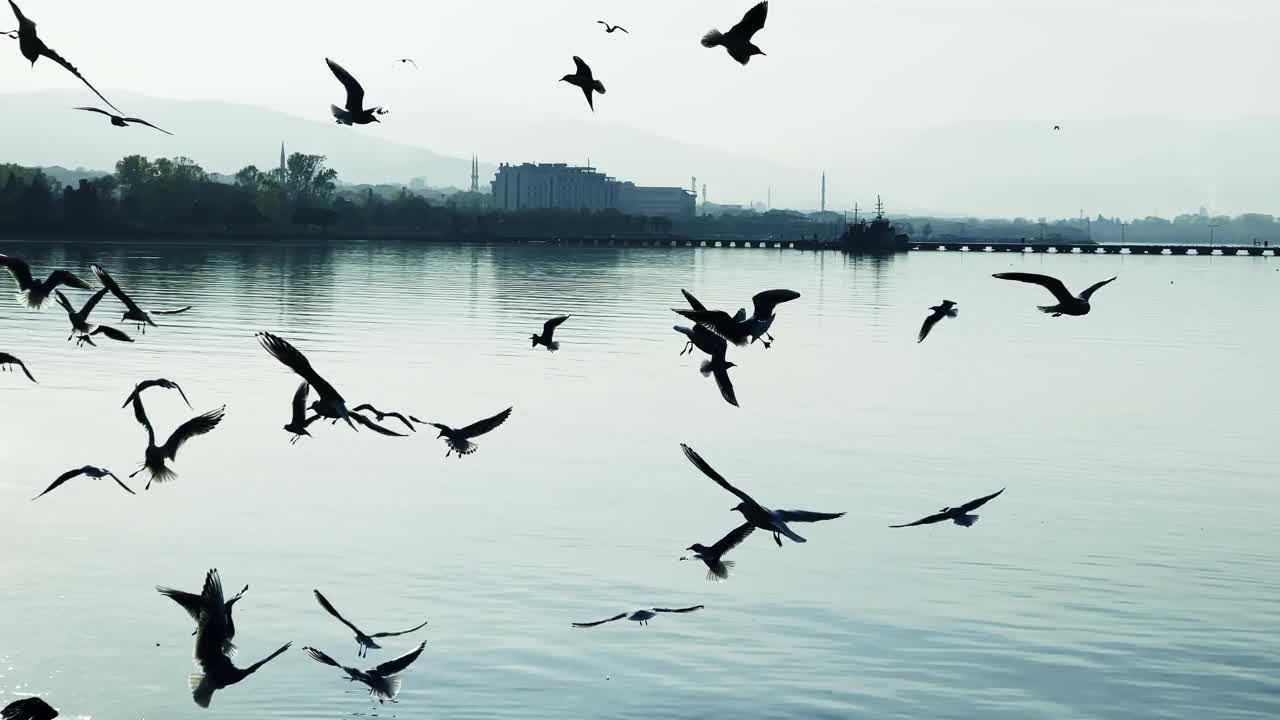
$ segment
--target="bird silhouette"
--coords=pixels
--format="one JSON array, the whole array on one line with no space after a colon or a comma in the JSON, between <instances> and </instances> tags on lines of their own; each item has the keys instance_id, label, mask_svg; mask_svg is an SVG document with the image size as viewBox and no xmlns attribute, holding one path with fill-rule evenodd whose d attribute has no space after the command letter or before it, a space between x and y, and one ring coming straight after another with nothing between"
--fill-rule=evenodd
<instances>
[{"instance_id":1,"label":"bird silhouette","mask_svg":"<svg viewBox=\"0 0 1280 720\"><path fill-rule=\"evenodd\" d=\"M59 716L58 712L40 698L33 696L17 700L0 709L0 719L5 720L53 720Z\"/></svg>"},{"instance_id":2,"label":"bird silhouette","mask_svg":"<svg viewBox=\"0 0 1280 720\"><path fill-rule=\"evenodd\" d=\"M629 35L629 31L618 25L611 25L603 20L598 20L597 23L603 25L607 33L612 34L617 30Z\"/></svg>"},{"instance_id":3,"label":"bird silhouette","mask_svg":"<svg viewBox=\"0 0 1280 720\"><path fill-rule=\"evenodd\" d=\"M177 390L182 398L189 408L193 408L182 389L176 382L166 379L159 379L147 380L137 384L121 406L122 409L127 406L138 396L143 392L154 387L173 390Z\"/></svg>"},{"instance_id":4,"label":"bird silhouette","mask_svg":"<svg viewBox=\"0 0 1280 720\"><path fill-rule=\"evenodd\" d=\"M492 431L504 423L510 415L514 408L510 407L496 415L459 429L454 429L446 425L438 423L424 423L436 428L440 431L438 438L445 438L449 449L446 453L446 457L455 452L460 457L474 453L479 446L470 440Z\"/></svg>"},{"instance_id":5,"label":"bird silhouette","mask_svg":"<svg viewBox=\"0 0 1280 720\"><path fill-rule=\"evenodd\" d=\"M1053 128L1054 131L1059 131L1061 130L1061 126L1059 125L1054 125Z\"/></svg>"},{"instance_id":6,"label":"bird silhouette","mask_svg":"<svg viewBox=\"0 0 1280 720\"><path fill-rule=\"evenodd\" d=\"M761 291L753 297L753 314L748 318L743 310L732 316L723 311L673 309L676 313L708 329L737 346L743 346L761 339L764 347L769 348L774 340L769 332L776 317L775 309L779 304L800 298L800 292L784 289Z\"/></svg>"},{"instance_id":7,"label":"bird silhouette","mask_svg":"<svg viewBox=\"0 0 1280 720\"><path fill-rule=\"evenodd\" d=\"M555 330L569 318L569 315L563 315L547 320L544 324L541 335L537 334L530 335L532 347L536 347L542 345L546 347L548 351L553 352L557 351L560 347L559 343L554 341L553 337Z\"/></svg>"},{"instance_id":8,"label":"bird silhouette","mask_svg":"<svg viewBox=\"0 0 1280 720\"><path fill-rule=\"evenodd\" d=\"M88 317L107 292L106 287L96 292L78 311L58 289L54 291L57 302L67 313L73 329L67 340L77 338L77 346L87 343L94 346L91 336L101 334L111 339L123 342L133 342L132 338L123 332L108 326L93 325L88 322Z\"/></svg>"},{"instance_id":9,"label":"bird silhouette","mask_svg":"<svg viewBox=\"0 0 1280 720\"><path fill-rule=\"evenodd\" d=\"M96 344L91 337L101 334L114 341L131 343L135 341L125 333L117 329L103 325L98 325L91 332L79 334L76 338L77 347L87 344L96 347Z\"/></svg>"},{"instance_id":10,"label":"bird silhouette","mask_svg":"<svg viewBox=\"0 0 1280 720\"><path fill-rule=\"evenodd\" d=\"M415 69L419 68L418 64L411 58L401 58L396 61L401 64L412 64Z\"/></svg>"},{"instance_id":11,"label":"bird silhouette","mask_svg":"<svg viewBox=\"0 0 1280 720\"><path fill-rule=\"evenodd\" d=\"M217 570L209 570L201 597L201 607L195 643L194 658L201 671L190 676L193 699L200 707L208 708L215 692L240 682L289 649L292 643L287 643L264 659L245 668L235 667L224 651L229 638L228 614Z\"/></svg>"},{"instance_id":12,"label":"bird silhouette","mask_svg":"<svg viewBox=\"0 0 1280 720\"><path fill-rule=\"evenodd\" d=\"M959 314L955 302L949 300L945 300L939 305L930 307L932 314L926 317L920 329L918 336L918 343L923 342L934 326L945 317L955 317Z\"/></svg>"},{"instance_id":13,"label":"bird silhouette","mask_svg":"<svg viewBox=\"0 0 1280 720\"><path fill-rule=\"evenodd\" d=\"M301 437L306 436L311 437L307 427L313 422L320 419L320 415L313 415L308 419L306 402L309 394L310 385L304 380L296 390L291 403L291 418L289 423L282 428L294 435L289 442L294 445Z\"/></svg>"},{"instance_id":14,"label":"bird silhouette","mask_svg":"<svg viewBox=\"0 0 1280 720\"><path fill-rule=\"evenodd\" d=\"M370 634L365 633L341 615L319 590L313 590L314 596L323 609L353 631L358 645L358 656L366 657L369 649L381 649L380 645L375 642L376 639L406 635L415 632L429 623L426 621L408 630L392 632L382 632Z\"/></svg>"},{"instance_id":15,"label":"bird silhouette","mask_svg":"<svg viewBox=\"0 0 1280 720\"><path fill-rule=\"evenodd\" d=\"M1003 493L1004 487L999 491L987 496L976 499L957 507L945 507L937 513L910 523L888 526L892 528L903 528L936 523L949 520L962 527L970 527L978 521L979 516L970 513Z\"/></svg>"},{"instance_id":16,"label":"bird silhouette","mask_svg":"<svg viewBox=\"0 0 1280 720\"><path fill-rule=\"evenodd\" d=\"M1096 291L1117 279L1117 275L1088 287L1078 296L1073 296L1061 281L1053 277L1039 274L1017 272L995 273L994 278L1039 285L1047 289L1058 301L1056 305L1037 306L1040 311L1058 317L1062 315L1077 316L1087 315L1091 310L1090 299Z\"/></svg>"},{"instance_id":17,"label":"bird silhouette","mask_svg":"<svg viewBox=\"0 0 1280 720\"><path fill-rule=\"evenodd\" d=\"M637 623L641 626L647 626L650 620L663 613L688 613L703 609L703 604L684 608L661 608L641 609L629 613L625 612L604 620L580 623L572 623L572 627L585 628L594 627L619 620L626 619Z\"/></svg>"},{"instance_id":18,"label":"bird silhouette","mask_svg":"<svg viewBox=\"0 0 1280 720\"><path fill-rule=\"evenodd\" d=\"M323 652L311 647L303 647L304 652L313 659L321 663L344 670L348 680L360 682L369 687L369 694L377 698L380 704L387 700L394 701L400 690L402 683L400 676L422 653L426 644L425 640L414 649L399 657L363 671L355 668L344 666Z\"/></svg>"},{"instance_id":19,"label":"bird silhouette","mask_svg":"<svg viewBox=\"0 0 1280 720\"><path fill-rule=\"evenodd\" d=\"M202 595L190 593L163 586L156 586L157 592L171 599L186 611L193 621L197 622L197 629L192 632L193 636L197 634L202 606ZM233 642L236 632L233 617L233 608L249 589L247 583L239 593L224 603L226 614L223 648L223 654L233 657L236 653L236 648Z\"/></svg>"},{"instance_id":20,"label":"bird silhouette","mask_svg":"<svg viewBox=\"0 0 1280 720\"><path fill-rule=\"evenodd\" d=\"M594 112L593 93L606 94L605 86L598 80L594 78L591 68L578 56L573 56L576 67L576 73L562 76L561 81L579 87L583 92L592 111Z\"/></svg>"},{"instance_id":21,"label":"bird silhouette","mask_svg":"<svg viewBox=\"0 0 1280 720\"><path fill-rule=\"evenodd\" d=\"M38 383L22 361L11 354L0 352L0 369L8 371L10 365L15 365L19 367L26 376L29 379L34 383Z\"/></svg>"},{"instance_id":22,"label":"bird silhouette","mask_svg":"<svg viewBox=\"0 0 1280 720\"><path fill-rule=\"evenodd\" d=\"M32 499L33 501L42 497L71 479L83 475L97 479L109 476L122 488L130 494L137 494L109 470L92 466L83 466L83 467L67 471L61 475L41 493Z\"/></svg>"},{"instance_id":23,"label":"bird silhouette","mask_svg":"<svg viewBox=\"0 0 1280 720\"><path fill-rule=\"evenodd\" d=\"M17 299L31 309L39 309L59 285L84 290L93 289L86 282L68 271L59 269L52 272L43 282L34 280L29 265L21 259L0 254L0 263L10 272L18 287Z\"/></svg>"},{"instance_id":24,"label":"bird silhouette","mask_svg":"<svg viewBox=\"0 0 1280 720\"><path fill-rule=\"evenodd\" d=\"M132 117L127 117L92 107L76 107L77 110L92 112L101 114L107 116L113 126L122 128L127 127L131 124L138 124L146 126L171 136L174 134L157 126L149 122L140 118Z\"/></svg>"},{"instance_id":25,"label":"bird silhouette","mask_svg":"<svg viewBox=\"0 0 1280 720\"><path fill-rule=\"evenodd\" d=\"M46 45L36 32L36 23L25 16L13 0L8 1L19 24L18 30L7 33L12 36L15 32L19 41L20 52L34 66L35 62L42 56L60 65L78 78L105 103L114 110L120 112L118 108L108 100L82 75L78 69L52 49Z\"/></svg>"},{"instance_id":26,"label":"bird silhouette","mask_svg":"<svg viewBox=\"0 0 1280 720\"><path fill-rule=\"evenodd\" d=\"M149 474L149 479L145 489L149 489L153 482L163 483L175 479L178 475L165 465L165 460L175 460L177 452L186 442L195 437L212 431L223 419L225 406L191 419L179 426L163 445L157 446L155 433L146 413L140 395L136 395L132 401L135 418L147 431L148 443L143 464L128 477L134 477L145 469Z\"/></svg>"},{"instance_id":27,"label":"bird silhouette","mask_svg":"<svg viewBox=\"0 0 1280 720\"><path fill-rule=\"evenodd\" d=\"M673 326L676 331L686 336L688 341L681 355L691 351L695 347L711 357L703 362L699 368L703 376L713 376L724 400L735 407L739 406L734 388L727 371L737 365L726 360L728 344L726 340L699 324L691 328Z\"/></svg>"},{"instance_id":28,"label":"bird silhouette","mask_svg":"<svg viewBox=\"0 0 1280 720\"><path fill-rule=\"evenodd\" d=\"M192 309L192 305L170 310L160 310L148 312L144 311L127 295L102 266L95 264L90 268L105 288L110 291L114 297L126 307L126 311L122 316L122 321L130 321L136 323L139 329L145 334L147 326L157 327L156 323L152 320L151 315L172 315L184 313Z\"/></svg>"},{"instance_id":29,"label":"bird silhouette","mask_svg":"<svg viewBox=\"0 0 1280 720\"><path fill-rule=\"evenodd\" d=\"M380 106L366 109L364 105L365 91L358 81L346 70L333 60L326 58L326 63L334 75L345 88L347 97L343 109L331 104L331 112L337 123L349 126L353 125L362 125L379 122L378 116L388 114L386 110Z\"/></svg>"},{"instance_id":30,"label":"bird silhouette","mask_svg":"<svg viewBox=\"0 0 1280 720\"><path fill-rule=\"evenodd\" d=\"M404 415L398 412L387 412L381 411L370 404L367 403L354 407L351 412L355 413L366 412L371 412L379 423L390 417L400 421L412 432L416 432L416 428L412 422Z\"/></svg>"},{"instance_id":31,"label":"bird silhouette","mask_svg":"<svg viewBox=\"0 0 1280 720\"><path fill-rule=\"evenodd\" d=\"M795 510L772 510L761 505L744 492L736 488L717 472L697 453L684 443L680 445L687 459L704 474L725 489L740 498L741 502L732 509L741 513L747 522L758 528L772 533L777 546L782 547L780 535L784 535L795 542L802 543L807 541L788 527L789 522L814 522L840 518L844 513L829 513Z\"/></svg>"},{"instance_id":32,"label":"bird silhouette","mask_svg":"<svg viewBox=\"0 0 1280 720\"><path fill-rule=\"evenodd\" d=\"M685 549L694 552L692 559L701 560L708 568L706 577L708 581L718 582L727 579L730 569L734 566L734 562L723 560L723 556L743 542L755 530L755 526L749 521L734 529L710 547L696 543ZM687 560L691 557L681 557L680 560Z\"/></svg>"},{"instance_id":33,"label":"bird silhouette","mask_svg":"<svg viewBox=\"0 0 1280 720\"><path fill-rule=\"evenodd\" d=\"M766 0L757 4L745 13L741 20L727 32L723 33L716 29L707 32L701 40L702 46L708 48L723 46L732 58L745 66L753 56L766 54L752 42L753 36L764 27L768 12L768 2Z\"/></svg>"}]
</instances>

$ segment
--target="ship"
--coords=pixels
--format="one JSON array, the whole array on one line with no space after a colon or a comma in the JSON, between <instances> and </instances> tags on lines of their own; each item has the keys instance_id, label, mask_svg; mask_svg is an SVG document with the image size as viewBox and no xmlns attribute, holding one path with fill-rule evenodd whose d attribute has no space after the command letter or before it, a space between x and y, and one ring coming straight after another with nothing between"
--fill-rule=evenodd
<instances>
[{"instance_id":1,"label":"ship","mask_svg":"<svg viewBox=\"0 0 1280 720\"><path fill-rule=\"evenodd\" d=\"M875 216L869 221L858 218L856 208L854 221L848 225L845 232L838 241L844 251L856 254L886 254L909 251L910 235L898 232L896 227L884 215L884 208L881 198L877 196Z\"/></svg>"}]
</instances>

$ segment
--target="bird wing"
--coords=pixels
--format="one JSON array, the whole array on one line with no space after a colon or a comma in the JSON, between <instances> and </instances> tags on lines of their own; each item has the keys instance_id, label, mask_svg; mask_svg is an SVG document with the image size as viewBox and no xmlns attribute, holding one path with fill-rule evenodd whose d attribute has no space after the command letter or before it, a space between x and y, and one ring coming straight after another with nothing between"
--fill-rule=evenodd
<instances>
[{"instance_id":1,"label":"bird wing","mask_svg":"<svg viewBox=\"0 0 1280 720\"><path fill-rule=\"evenodd\" d=\"M292 400L292 422L304 422L307 411L307 400L311 386L304 380L296 390Z\"/></svg>"},{"instance_id":2,"label":"bird wing","mask_svg":"<svg viewBox=\"0 0 1280 720\"><path fill-rule=\"evenodd\" d=\"M4 720L52 720L58 717L58 712L39 697L27 697L6 705L0 712L0 717Z\"/></svg>"},{"instance_id":3,"label":"bird wing","mask_svg":"<svg viewBox=\"0 0 1280 720\"><path fill-rule=\"evenodd\" d=\"M734 387L728 374L728 370L722 366L718 366L712 373L718 388L724 400L733 406L739 407Z\"/></svg>"},{"instance_id":4,"label":"bird wing","mask_svg":"<svg viewBox=\"0 0 1280 720\"><path fill-rule=\"evenodd\" d=\"M172 315L184 313L191 310L194 306L186 306L181 308L169 310L154 310L150 311L150 314L155 315Z\"/></svg>"},{"instance_id":5,"label":"bird wing","mask_svg":"<svg viewBox=\"0 0 1280 720\"><path fill-rule=\"evenodd\" d=\"M161 594L173 600L178 604L190 615L193 620L198 622L200 620L201 604L201 596L194 594L162 586L156 586L156 590Z\"/></svg>"},{"instance_id":6,"label":"bird wing","mask_svg":"<svg viewBox=\"0 0 1280 720\"><path fill-rule=\"evenodd\" d=\"M175 382L170 381L172 388L177 390L184 401L190 408L192 407L185 393L179 385Z\"/></svg>"},{"instance_id":7,"label":"bird wing","mask_svg":"<svg viewBox=\"0 0 1280 720\"><path fill-rule=\"evenodd\" d=\"M366 403L352 409L351 412L356 413L367 411L373 412L379 421L387 417L391 417L399 420L408 427L411 431L416 432L416 429L408 417L398 412L382 412L370 404Z\"/></svg>"},{"instance_id":8,"label":"bird wing","mask_svg":"<svg viewBox=\"0 0 1280 720\"><path fill-rule=\"evenodd\" d=\"M396 437L404 437L407 435L396 432L381 426L369 419L358 413L353 411L348 415L354 420L364 426L382 435Z\"/></svg>"},{"instance_id":9,"label":"bird wing","mask_svg":"<svg viewBox=\"0 0 1280 720\"><path fill-rule=\"evenodd\" d=\"M136 493L124 483L121 479L110 472L106 474L111 477L117 484L132 495L136 495Z\"/></svg>"},{"instance_id":10,"label":"bird wing","mask_svg":"<svg viewBox=\"0 0 1280 720\"><path fill-rule=\"evenodd\" d=\"M340 65L330 59L326 58L327 65L338 80L343 84L347 94L346 109L351 112L358 112L363 110L365 91L358 81L346 70Z\"/></svg>"},{"instance_id":11,"label":"bird wing","mask_svg":"<svg viewBox=\"0 0 1280 720\"><path fill-rule=\"evenodd\" d=\"M127 334L113 327L102 325L98 325L91 334L102 334L113 340L123 342L133 342L133 339Z\"/></svg>"},{"instance_id":12,"label":"bird wing","mask_svg":"<svg viewBox=\"0 0 1280 720\"><path fill-rule=\"evenodd\" d=\"M748 522L741 525L731 531L717 542L709 549L711 553L717 557L723 556L743 542L755 529L754 525Z\"/></svg>"},{"instance_id":13,"label":"bird wing","mask_svg":"<svg viewBox=\"0 0 1280 720\"><path fill-rule=\"evenodd\" d=\"M258 334L259 341L270 354L304 379L313 387L321 398L332 399L343 402L341 395L325 380L314 370L305 356L287 341L277 336L264 332Z\"/></svg>"},{"instance_id":14,"label":"bird wing","mask_svg":"<svg viewBox=\"0 0 1280 720\"><path fill-rule=\"evenodd\" d=\"M585 85L590 86L590 81L593 77L591 69L579 56L573 56L573 61L575 62L577 74L588 80Z\"/></svg>"},{"instance_id":15,"label":"bird wing","mask_svg":"<svg viewBox=\"0 0 1280 720\"><path fill-rule=\"evenodd\" d=\"M224 644L227 639L227 615L222 587L217 569L208 571L201 596L201 607L198 623L194 655L196 660L203 666L208 666L225 657L223 653Z\"/></svg>"},{"instance_id":16,"label":"bird wing","mask_svg":"<svg viewBox=\"0 0 1280 720\"><path fill-rule=\"evenodd\" d=\"M785 522L814 522L835 519L843 516L846 513L828 513L798 510L776 510L776 515Z\"/></svg>"},{"instance_id":17,"label":"bird wing","mask_svg":"<svg viewBox=\"0 0 1280 720\"><path fill-rule=\"evenodd\" d=\"M269 662L290 649L292 645L292 641L282 646L265 658L249 666L242 671L244 675L252 674Z\"/></svg>"},{"instance_id":18,"label":"bird wing","mask_svg":"<svg viewBox=\"0 0 1280 720\"><path fill-rule=\"evenodd\" d=\"M396 632L382 632L370 635L369 638L379 638L394 637L412 633L417 631L424 627L428 624L428 620L410 629Z\"/></svg>"},{"instance_id":19,"label":"bird wing","mask_svg":"<svg viewBox=\"0 0 1280 720\"><path fill-rule=\"evenodd\" d=\"M732 485L716 471L695 451L687 445L682 443L681 447L687 459L704 474L722 487L746 502L758 507L762 507L748 495Z\"/></svg>"},{"instance_id":20,"label":"bird wing","mask_svg":"<svg viewBox=\"0 0 1280 720\"><path fill-rule=\"evenodd\" d=\"M975 510L1003 493L1006 488L1002 488L1001 490L989 495L971 501L957 508L959 510L966 513Z\"/></svg>"},{"instance_id":21,"label":"bird wing","mask_svg":"<svg viewBox=\"0 0 1280 720\"><path fill-rule=\"evenodd\" d=\"M1050 292L1061 302L1071 302L1075 299L1061 281L1053 277L1040 274L1015 272L997 273L992 276L996 278L1039 285L1045 288Z\"/></svg>"},{"instance_id":22,"label":"bird wing","mask_svg":"<svg viewBox=\"0 0 1280 720\"><path fill-rule=\"evenodd\" d=\"M342 616L322 594L319 590L313 590L314 595L322 608L327 612L359 635L365 634Z\"/></svg>"},{"instance_id":23,"label":"bird wing","mask_svg":"<svg viewBox=\"0 0 1280 720\"><path fill-rule=\"evenodd\" d=\"M93 288L85 281L69 271L58 269L49 274L44 283L46 289L51 289L59 285L82 290L89 290Z\"/></svg>"},{"instance_id":24,"label":"bird wing","mask_svg":"<svg viewBox=\"0 0 1280 720\"><path fill-rule=\"evenodd\" d=\"M37 382L25 365L21 360L7 353L0 353L0 365L7 364L14 364L21 368L25 375L33 382Z\"/></svg>"},{"instance_id":25,"label":"bird wing","mask_svg":"<svg viewBox=\"0 0 1280 720\"><path fill-rule=\"evenodd\" d=\"M80 72L77 68L51 48L45 45L41 49L41 54L51 60L59 64L78 78L105 103L117 112L121 112L117 107L103 96Z\"/></svg>"},{"instance_id":26,"label":"bird wing","mask_svg":"<svg viewBox=\"0 0 1280 720\"><path fill-rule=\"evenodd\" d=\"M496 415L467 426L456 431L457 434L468 439L478 437L492 431L504 423L513 411L512 406Z\"/></svg>"},{"instance_id":27,"label":"bird wing","mask_svg":"<svg viewBox=\"0 0 1280 720\"><path fill-rule=\"evenodd\" d=\"M950 516L945 513L937 513L910 523L888 526L891 528L903 528L935 523L948 520Z\"/></svg>"},{"instance_id":28,"label":"bird wing","mask_svg":"<svg viewBox=\"0 0 1280 720\"><path fill-rule=\"evenodd\" d=\"M147 416L141 398L141 394L134 396L132 401L135 418L148 432L149 444L154 444L154 429Z\"/></svg>"},{"instance_id":29,"label":"bird wing","mask_svg":"<svg viewBox=\"0 0 1280 720\"><path fill-rule=\"evenodd\" d=\"M947 313L942 310L938 310L926 317L920 329L918 336L918 343L923 342L931 330Z\"/></svg>"},{"instance_id":30,"label":"bird wing","mask_svg":"<svg viewBox=\"0 0 1280 720\"><path fill-rule=\"evenodd\" d=\"M571 316L567 315L563 315L548 320L544 323L543 330L543 334L544 340L550 342L555 329L566 321Z\"/></svg>"},{"instance_id":31,"label":"bird wing","mask_svg":"<svg viewBox=\"0 0 1280 720\"><path fill-rule=\"evenodd\" d=\"M74 315L76 311L74 307L66 297L59 291L55 290L54 294L56 302L70 315Z\"/></svg>"},{"instance_id":32,"label":"bird wing","mask_svg":"<svg viewBox=\"0 0 1280 720\"><path fill-rule=\"evenodd\" d=\"M112 113L93 107L75 107L76 110L86 111L98 113L104 115L108 117L118 117Z\"/></svg>"},{"instance_id":33,"label":"bird wing","mask_svg":"<svg viewBox=\"0 0 1280 720\"><path fill-rule=\"evenodd\" d=\"M1081 299L1088 301L1095 292L1110 283L1117 279L1118 276L1114 276L1106 280L1095 283L1081 293Z\"/></svg>"},{"instance_id":34,"label":"bird wing","mask_svg":"<svg viewBox=\"0 0 1280 720\"><path fill-rule=\"evenodd\" d=\"M422 653L426 644L425 640L414 649L397 658L382 663L372 668L371 673L383 677L390 677L399 674L409 667Z\"/></svg>"},{"instance_id":35,"label":"bird wing","mask_svg":"<svg viewBox=\"0 0 1280 720\"><path fill-rule=\"evenodd\" d=\"M723 311L702 311L674 309L676 313L715 333L738 346L746 345L748 338L748 333L740 327L741 322Z\"/></svg>"},{"instance_id":36,"label":"bird wing","mask_svg":"<svg viewBox=\"0 0 1280 720\"><path fill-rule=\"evenodd\" d=\"M311 647L304 647L302 652L316 661L333 667L342 668L340 664L330 656L323 652Z\"/></svg>"},{"instance_id":37,"label":"bird wing","mask_svg":"<svg viewBox=\"0 0 1280 720\"><path fill-rule=\"evenodd\" d=\"M778 289L760 292L753 296L754 317L765 318L772 316L777 305L789 301L797 299L801 296L797 291L784 289Z\"/></svg>"},{"instance_id":38,"label":"bird wing","mask_svg":"<svg viewBox=\"0 0 1280 720\"><path fill-rule=\"evenodd\" d=\"M621 26L615 26L615 29L624 32L625 34L629 34L629 31L625 28Z\"/></svg>"},{"instance_id":39,"label":"bird wing","mask_svg":"<svg viewBox=\"0 0 1280 720\"><path fill-rule=\"evenodd\" d=\"M689 304L692 310L701 312L706 310L706 308L699 300L686 290L682 289L681 291Z\"/></svg>"},{"instance_id":40,"label":"bird wing","mask_svg":"<svg viewBox=\"0 0 1280 720\"><path fill-rule=\"evenodd\" d=\"M218 409L190 419L177 428L162 448L166 456L170 459L176 459L177 451L191 438L208 433L220 423L224 416L225 406Z\"/></svg>"},{"instance_id":41,"label":"bird wing","mask_svg":"<svg viewBox=\"0 0 1280 720\"><path fill-rule=\"evenodd\" d=\"M768 1L764 0L753 7L745 13L741 21L730 29L729 34L739 35L744 40L750 40L753 35L764 27L767 18L768 8Z\"/></svg>"},{"instance_id":42,"label":"bird wing","mask_svg":"<svg viewBox=\"0 0 1280 720\"><path fill-rule=\"evenodd\" d=\"M143 119L134 117L123 117L124 122L129 123L141 124L171 136L174 134L157 126Z\"/></svg>"},{"instance_id":43,"label":"bird wing","mask_svg":"<svg viewBox=\"0 0 1280 720\"><path fill-rule=\"evenodd\" d=\"M72 478L84 473L85 468L79 468L65 472L61 475L41 493L32 500L38 499L61 485Z\"/></svg>"},{"instance_id":44,"label":"bird wing","mask_svg":"<svg viewBox=\"0 0 1280 720\"><path fill-rule=\"evenodd\" d=\"M5 266L12 276L17 284L20 290L27 290L35 284L32 276L30 267L25 261L21 259L0 254L0 265Z\"/></svg>"},{"instance_id":45,"label":"bird wing","mask_svg":"<svg viewBox=\"0 0 1280 720\"><path fill-rule=\"evenodd\" d=\"M104 268L96 264L90 266L94 274L105 289L109 290L115 297L131 311L138 313L142 312L135 302L127 295L107 272Z\"/></svg>"},{"instance_id":46,"label":"bird wing","mask_svg":"<svg viewBox=\"0 0 1280 720\"><path fill-rule=\"evenodd\" d=\"M80 313L86 323L92 311L107 293L108 289L104 287L91 296L80 309Z\"/></svg>"},{"instance_id":47,"label":"bird wing","mask_svg":"<svg viewBox=\"0 0 1280 720\"><path fill-rule=\"evenodd\" d=\"M681 608L653 608L653 612L666 613L687 613L703 609L704 605L696 605L691 607Z\"/></svg>"},{"instance_id":48,"label":"bird wing","mask_svg":"<svg viewBox=\"0 0 1280 720\"><path fill-rule=\"evenodd\" d=\"M625 612L604 620L592 622L580 623L572 623L572 626L582 628L593 627L625 618L629 615Z\"/></svg>"}]
</instances>

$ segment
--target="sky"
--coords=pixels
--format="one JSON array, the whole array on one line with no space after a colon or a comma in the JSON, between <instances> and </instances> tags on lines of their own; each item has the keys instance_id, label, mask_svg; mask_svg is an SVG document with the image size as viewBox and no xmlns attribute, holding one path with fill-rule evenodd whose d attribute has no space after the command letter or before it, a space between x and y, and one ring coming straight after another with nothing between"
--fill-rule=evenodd
<instances>
[{"instance_id":1,"label":"sky","mask_svg":"<svg viewBox=\"0 0 1280 720\"><path fill-rule=\"evenodd\" d=\"M729 28L751 4L748 0L471 0L464 2L365 0L357 4L308 1L26 0L22 5L48 43L77 65L110 98L112 89L159 98L239 101L325 122L328 104L343 99L322 58L332 56L363 81L370 101L393 110L382 125L353 130L455 156L479 155L487 161L587 161L623 178L630 168L649 184L686 185L692 174L711 185L713 202L763 201L771 187L775 204L816 207L820 172L830 175L828 206L866 205L883 188L903 208L1012 215L1169 214L1207 205L1227 211L1280 212L1269 159L1228 140L1280 128L1280 95L1273 88L1279 53L1280 2L1269 0L775 0L757 43L769 54L742 68L721 51L702 49L697 40L710 27ZM671 167L667 179L642 164L643 143L599 141L613 130L626 139L640 134L760 160L761 172L717 173L717 167ZM75 79L48 66L32 71L12 50L0 63L0 89L9 93L75 89ZM577 89L555 81L572 70L575 53L588 61L608 90L591 114ZM597 18L625 25L632 34L604 34ZM1116 165L1133 172L1129 186L1115 182ZM412 56L422 68L417 73L393 60ZM775 166L799 171L770 177Z\"/></svg>"}]
</instances>

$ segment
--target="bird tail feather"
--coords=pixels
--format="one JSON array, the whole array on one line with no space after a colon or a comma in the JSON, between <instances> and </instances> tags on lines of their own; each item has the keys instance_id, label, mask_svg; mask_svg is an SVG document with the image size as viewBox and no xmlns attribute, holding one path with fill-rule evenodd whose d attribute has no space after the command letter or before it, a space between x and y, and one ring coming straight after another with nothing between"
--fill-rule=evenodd
<instances>
[{"instance_id":1,"label":"bird tail feather","mask_svg":"<svg viewBox=\"0 0 1280 720\"><path fill-rule=\"evenodd\" d=\"M593 89L597 92L601 94L606 94L606 89L602 82L596 79L593 84Z\"/></svg>"},{"instance_id":2,"label":"bird tail feather","mask_svg":"<svg viewBox=\"0 0 1280 720\"><path fill-rule=\"evenodd\" d=\"M701 364L699 370L702 376L706 377L711 375L713 371L713 363L709 360L704 360Z\"/></svg>"},{"instance_id":3,"label":"bird tail feather","mask_svg":"<svg viewBox=\"0 0 1280 720\"><path fill-rule=\"evenodd\" d=\"M970 527L977 523L979 519L979 516L975 514L967 514L956 517L954 521L956 524L965 527Z\"/></svg>"},{"instance_id":4,"label":"bird tail feather","mask_svg":"<svg viewBox=\"0 0 1280 720\"><path fill-rule=\"evenodd\" d=\"M712 48L723 44L723 33L718 30L713 29L705 34L702 38L701 41L702 46L706 48Z\"/></svg>"},{"instance_id":5,"label":"bird tail feather","mask_svg":"<svg viewBox=\"0 0 1280 720\"><path fill-rule=\"evenodd\" d=\"M1057 306L1037 306L1037 309L1043 313L1050 314L1058 312Z\"/></svg>"},{"instance_id":6,"label":"bird tail feather","mask_svg":"<svg viewBox=\"0 0 1280 720\"><path fill-rule=\"evenodd\" d=\"M331 105L331 112L334 118L340 122L347 125L352 125L351 116L349 112L342 108L340 108L335 105Z\"/></svg>"}]
</instances>

